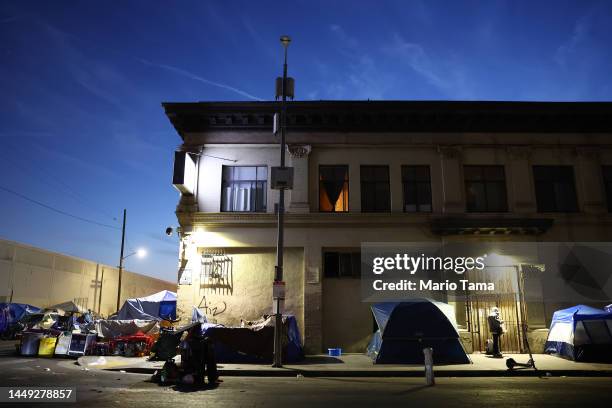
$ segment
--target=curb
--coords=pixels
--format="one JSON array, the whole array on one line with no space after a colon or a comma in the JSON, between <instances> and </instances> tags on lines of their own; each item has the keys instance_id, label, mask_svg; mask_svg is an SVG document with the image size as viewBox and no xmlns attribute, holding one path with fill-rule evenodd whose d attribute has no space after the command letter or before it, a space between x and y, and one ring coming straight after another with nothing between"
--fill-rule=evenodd
<instances>
[{"instance_id":1,"label":"curb","mask_svg":"<svg viewBox=\"0 0 612 408\"><path fill-rule=\"evenodd\" d=\"M219 376L234 377L294 377L298 375L305 377L399 377L412 378L425 376L423 371L392 370L388 371L374 370L309 370L287 369L261 370L230 370L218 369ZM444 370L434 371L436 377L551 377L612 377L612 370L559 370L537 371L529 369L521 370ZM102 369L106 371L124 371L128 373L148 374L152 375L157 369L145 367L118 367Z\"/></svg>"}]
</instances>

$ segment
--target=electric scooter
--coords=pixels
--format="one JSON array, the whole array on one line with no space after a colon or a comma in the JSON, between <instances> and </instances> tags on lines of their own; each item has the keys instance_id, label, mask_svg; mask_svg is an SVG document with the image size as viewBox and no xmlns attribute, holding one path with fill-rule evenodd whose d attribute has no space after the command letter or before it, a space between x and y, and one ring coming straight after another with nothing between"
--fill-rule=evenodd
<instances>
[{"instance_id":1,"label":"electric scooter","mask_svg":"<svg viewBox=\"0 0 612 408\"><path fill-rule=\"evenodd\" d=\"M508 358L506 361L506 365L509 370L513 370L515 367L528 368L532 368L537 371L538 371L537 367L535 366L535 362L531 351L528 339L526 335L525 325L522 323L522 333L526 343L527 349L529 356L529 360L525 363L521 363L517 362L512 358Z\"/></svg>"}]
</instances>

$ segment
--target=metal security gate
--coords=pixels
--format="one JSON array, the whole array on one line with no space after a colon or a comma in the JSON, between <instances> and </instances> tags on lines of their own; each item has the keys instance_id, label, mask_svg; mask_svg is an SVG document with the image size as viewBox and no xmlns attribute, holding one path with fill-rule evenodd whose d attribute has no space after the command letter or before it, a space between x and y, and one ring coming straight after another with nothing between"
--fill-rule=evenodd
<instances>
[{"instance_id":1,"label":"metal security gate","mask_svg":"<svg viewBox=\"0 0 612 408\"><path fill-rule=\"evenodd\" d=\"M495 282L495 291L491 293L468 293L466 302L469 329L472 334L472 341L475 352L486 352L486 339L493 339L489 331L487 319L493 307L499 307L501 319L505 321L506 333L500 338L500 345L502 353L524 353L523 341L521 331L522 317L521 312L518 281L518 275L516 267L488 267L482 271L472 271L473 281L490 282Z\"/></svg>"}]
</instances>

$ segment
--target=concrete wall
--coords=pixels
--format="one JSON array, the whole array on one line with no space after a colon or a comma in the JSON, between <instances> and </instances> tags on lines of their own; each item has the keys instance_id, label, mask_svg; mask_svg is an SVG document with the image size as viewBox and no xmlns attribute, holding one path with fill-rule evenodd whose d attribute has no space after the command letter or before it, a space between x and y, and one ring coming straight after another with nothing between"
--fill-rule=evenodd
<instances>
[{"instance_id":1,"label":"concrete wall","mask_svg":"<svg viewBox=\"0 0 612 408\"><path fill-rule=\"evenodd\" d=\"M12 302L25 303L40 307L45 307L71 300L80 305L106 316L116 311L116 306L118 283L118 269L110 266L57 253L6 240L0 240L0 301L9 301L12 292ZM176 283L166 281L124 270L122 277L122 290L121 303L128 298L145 296L164 290L176 291Z\"/></svg>"}]
</instances>

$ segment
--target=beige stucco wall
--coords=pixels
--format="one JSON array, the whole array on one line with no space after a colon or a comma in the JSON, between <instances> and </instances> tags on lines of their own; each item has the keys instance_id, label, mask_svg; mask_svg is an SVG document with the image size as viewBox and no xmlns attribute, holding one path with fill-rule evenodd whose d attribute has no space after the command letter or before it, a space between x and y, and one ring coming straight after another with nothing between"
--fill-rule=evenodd
<instances>
[{"instance_id":1,"label":"beige stucco wall","mask_svg":"<svg viewBox=\"0 0 612 408\"><path fill-rule=\"evenodd\" d=\"M118 269L110 266L53 252L6 240L0 240L0 301L9 301L12 292L12 302L31 304L38 307L45 307L71 300L80 305L106 316L116 311L118 280ZM124 270L122 277L121 304L126 298L143 297L164 290L176 291L176 283L162 280Z\"/></svg>"},{"instance_id":2,"label":"beige stucco wall","mask_svg":"<svg viewBox=\"0 0 612 408\"><path fill-rule=\"evenodd\" d=\"M274 279L274 267L276 263L276 253L273 247L251 248L229 247L216 247L223 250L226 255L231 258L233 265L231 272L231 289L223 288L203 287L201 280L201 268L195 268L192 273L192 280L190 285L179 285L178 294L177 314L181 316L185 322L191 315L192 307L196 306L204 312L210 322L238 326L241 320L254 320L260 318L263 314L272 314L272 283ZM303 267L304 257L302 248L285 248L284 258L284 274L283 279L286 283L287 288L284 313L295 314L301 333L304 332L303 318L304 294L304 287ZM199 248L192 261L195 265L199 263L203 246Z\"/></svg>"}]
</instances>

